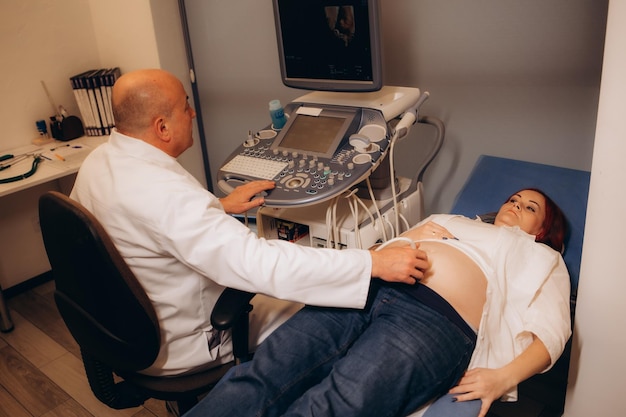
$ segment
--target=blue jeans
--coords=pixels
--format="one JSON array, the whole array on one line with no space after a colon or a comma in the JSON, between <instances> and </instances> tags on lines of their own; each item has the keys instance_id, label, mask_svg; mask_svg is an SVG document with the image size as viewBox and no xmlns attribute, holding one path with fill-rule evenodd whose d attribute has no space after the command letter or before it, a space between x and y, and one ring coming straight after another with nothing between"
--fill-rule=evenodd
<instances>
[{"instance_id":1,"label":"blue jeans","mask_svg":"<svg viewBox=\"0 0 626 417\"><path fill-rule=\"evenodd\" d=\"M343 416L400 416L408 414L431 399L446 392L460 377L466 369L474 347L474 341L444 316L419 302L395 286L373 285L366 309L360 310L306 307L291 318L262 343L249 366L237 369L228 380L218 385L195 407L184 417L215 416Z\"/></svg>"},{"instance_id":2,"label":"blue jeans","mask_svg":"<svg viewBox=\"0 0 626 417\"><path fill-rule=\"evenodd\" d=\"M482 403L481 399L465 401L455 401L455 396L451 394L447 394L437 399L434 403L432 403L422 417L478 417Z\"/></svg>"}]
</instances>

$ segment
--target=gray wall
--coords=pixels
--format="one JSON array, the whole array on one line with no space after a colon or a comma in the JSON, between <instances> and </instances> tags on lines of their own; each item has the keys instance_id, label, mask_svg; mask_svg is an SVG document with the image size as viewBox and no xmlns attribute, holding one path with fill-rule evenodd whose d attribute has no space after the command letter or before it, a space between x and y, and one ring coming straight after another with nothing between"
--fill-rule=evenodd
<instances>
[{"instance_id":1,"label":"gray wall","mask_svg":"<svg viewBox=\"0 0 626 417\"><path fill-rule=\"evenodd\" d=\"M446 141L439 156L425 177L427 213L449 211L457 193L480 154L489 154L585 170L590 170L598 100L607 5L607 0L475 0L381 0L385 84L416 87L429 91L431 96L422 109L422 113L438 117L445 122L447 129ZM194 60L202 114L212 176L237 145L244 140L249 129L259 129L269 122L267 102L275 97L286 103L307 92L284 87L280 81L272 8L269 0L240 0L228 2L208 2L201 0L186 0ZM401 145L397 160L399 174L413 176L412 156L419 151L420 130L415 130Z\"/></svg>"}]
</instances>

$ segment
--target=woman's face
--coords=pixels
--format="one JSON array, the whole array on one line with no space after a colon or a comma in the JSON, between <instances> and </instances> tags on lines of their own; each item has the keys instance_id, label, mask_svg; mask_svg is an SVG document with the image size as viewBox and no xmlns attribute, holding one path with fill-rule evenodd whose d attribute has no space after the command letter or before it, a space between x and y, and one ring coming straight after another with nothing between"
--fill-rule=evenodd
<instances>
[{"instance_id":1,"label":"woman's face","mask_svg":"<svg viewBox=\"0 0 626 417\"><path fill-rule=\"evenodd\" d=\"M509 201L502 205L496 217L494 224L500 226L506 225L509 226L519 226L521 230L532 235L536 235L540 234L545 217L545 199L542 194L532 190L523 190L510 197Z\"/></svg>"}]
</instances>

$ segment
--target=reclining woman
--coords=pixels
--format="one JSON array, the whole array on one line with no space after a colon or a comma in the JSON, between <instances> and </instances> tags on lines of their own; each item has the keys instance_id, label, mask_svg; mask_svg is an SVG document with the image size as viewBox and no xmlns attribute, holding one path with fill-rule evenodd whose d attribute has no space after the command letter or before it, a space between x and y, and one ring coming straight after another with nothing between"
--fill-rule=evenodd
<instances>
[{"instance_id":1,"label":"reclining woman","mask_svg":"<svg viewBox=\"0 0 626 417\"><path fill-rule=\"evenodd\" d=\"M481 399L479 415L484 416L495 399L515 399L517 384L535 374L549 369L560 356L571 333L569 306L570 280L560 252L565 234L565 220L561 211L549 197L538 189L525 189L515 193L502 205L492 224L455 215L433 215L402 235L427 253L430 266L422 280L414 286L375 281L365 310L305 307L272 334L259 348L249 366L237 368L230 378L219 385L186 416L405 416L434 398L448 392L459 402Z\"/></svg>"}]
</instances>

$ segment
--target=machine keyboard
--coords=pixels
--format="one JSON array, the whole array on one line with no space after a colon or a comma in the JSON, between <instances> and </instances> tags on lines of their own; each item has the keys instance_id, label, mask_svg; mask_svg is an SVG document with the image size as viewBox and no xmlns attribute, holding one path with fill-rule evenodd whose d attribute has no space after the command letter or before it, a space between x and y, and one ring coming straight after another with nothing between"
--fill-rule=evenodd
<instances>
[{"instance_id":1,"label":"machine keyboard","mask_svg":"<svg viewBox=\"0 0 626 417\"><path fill-rule=\"evenodd\" d=\"M220 169L226 172L254 177L257 178L271 180L278 176L281 172L284 169L288 166L288 162L277 161L241 155L237 155Z\"/></svg>"}]
</instances>

